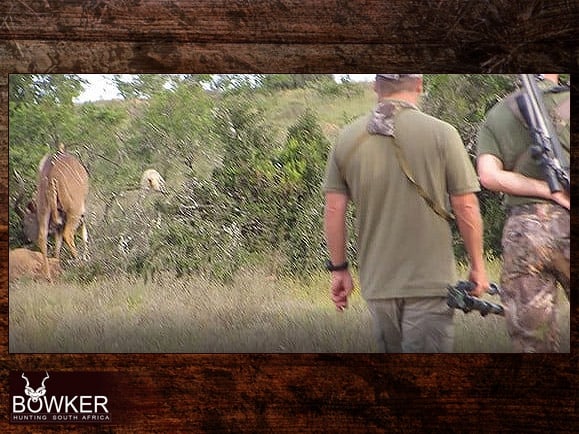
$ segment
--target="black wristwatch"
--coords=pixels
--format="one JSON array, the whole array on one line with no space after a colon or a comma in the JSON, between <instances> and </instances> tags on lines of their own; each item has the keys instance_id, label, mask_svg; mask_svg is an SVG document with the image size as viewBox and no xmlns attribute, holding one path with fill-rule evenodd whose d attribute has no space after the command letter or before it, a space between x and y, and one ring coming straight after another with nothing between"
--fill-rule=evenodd
<instances>
[{"instance_id":1,"label":"black wristwatch","mask_svg":"<svg viewBox=\"0 0 579 434\"><path fill-rule=\"evenodd\" d=\"M325 268L329 271L333 272L334 271L342 271L348 269L349 265L348 261L345 261L344 263L337 265L332 264L331 260L327 260L325 264Z\"/></svg>"}]
</instances>

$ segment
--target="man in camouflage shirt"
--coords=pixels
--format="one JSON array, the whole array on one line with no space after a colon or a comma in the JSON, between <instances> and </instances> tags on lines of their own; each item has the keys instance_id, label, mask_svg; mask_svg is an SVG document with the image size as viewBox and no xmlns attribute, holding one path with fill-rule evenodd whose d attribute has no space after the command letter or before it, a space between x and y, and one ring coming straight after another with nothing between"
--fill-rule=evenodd
<instances>
[{"instance_id":1,"label":"man in camouflage shirt","mask_svg":"<svg viewBox=\"0 0 579 434\"><path fill-rule=\"evenodd\" d=\"M501 296L506 312L507 327L515 352L557 352L559 348L559 331L557 321L557 306L558 282L562 285L569 297L570 281L570 199L568 194L563 192L551 193L538 163L531 155L532 137L516 105L517 91L503 100L490 110L478 136L478 155L477 168L482 185L491 190L505 193L508 217L504 227L502 241L504 262L501 277L502 292ZM569 159L570 135L570 96L568 88L557 86L558 74L545 74L538 86L542 91L546 108L556 129L565 157Z\"/></svg>"}]
</instances>

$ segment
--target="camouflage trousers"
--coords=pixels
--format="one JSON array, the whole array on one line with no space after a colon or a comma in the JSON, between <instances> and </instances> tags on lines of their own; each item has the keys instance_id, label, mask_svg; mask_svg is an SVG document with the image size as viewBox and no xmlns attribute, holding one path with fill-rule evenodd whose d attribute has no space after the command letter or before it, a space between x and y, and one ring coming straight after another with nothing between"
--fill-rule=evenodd
<instances>
[{"instance_id":1,"label":"camouflage trousers","mask_svg":"<svg viewBox=\"0 0 579 434\"><path fill-rule=\"evenodd\" d=\"M534 204L513 207L504 228L502 241L504 262L501 277L502 294L501 299L504 306L508 330L515 352L557 352L559 348L559 329L557 321L557 308L558 282L562 285L569 300L570 284L570 213L558 205L552 204Z\"/></svg>"}]
</instances>

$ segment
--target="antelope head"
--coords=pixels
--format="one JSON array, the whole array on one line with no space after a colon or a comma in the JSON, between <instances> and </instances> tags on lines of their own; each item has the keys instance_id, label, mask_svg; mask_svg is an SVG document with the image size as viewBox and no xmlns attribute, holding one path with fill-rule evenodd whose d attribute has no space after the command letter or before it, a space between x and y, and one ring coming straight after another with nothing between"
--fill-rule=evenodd
<instances>
[{"instance_id":1,"label":"antelope head","mask_svg":"<svg viewBox=\"0 0 579 434\"><path fill-rule=\"evenodd\" d=\"M50 377L46 371L46 377L42 381L41 386L36 390L30 386L29 381L26 376L22 372L22 378L26 380L25 393L28 397L30 397L33 402L37 402L41 397L45 395L46 389L44 383Z\"/></svg>"}]
</instances>

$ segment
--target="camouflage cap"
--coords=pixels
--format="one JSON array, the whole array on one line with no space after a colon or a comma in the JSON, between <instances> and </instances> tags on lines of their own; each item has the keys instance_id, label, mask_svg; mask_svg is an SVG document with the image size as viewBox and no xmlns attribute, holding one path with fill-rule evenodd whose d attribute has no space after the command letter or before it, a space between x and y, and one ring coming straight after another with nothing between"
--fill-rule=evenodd
<instances>
[{"instance_id":1,"label":"camouflage cap","mask_svg":"<svg viewBox=\"0 0 579 434\"><path fill-rule=\"evenodd\" d=\"M399 80L402 78L422 78L423 74L376 74L376 78L380 78L388 80Z\"/></svg>"}]
</instances>

